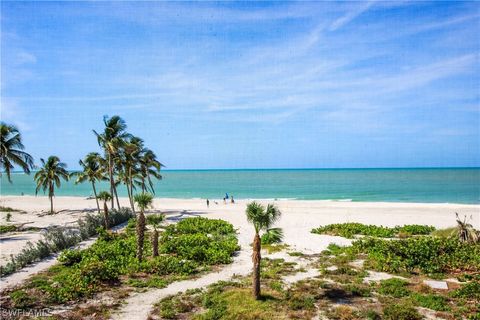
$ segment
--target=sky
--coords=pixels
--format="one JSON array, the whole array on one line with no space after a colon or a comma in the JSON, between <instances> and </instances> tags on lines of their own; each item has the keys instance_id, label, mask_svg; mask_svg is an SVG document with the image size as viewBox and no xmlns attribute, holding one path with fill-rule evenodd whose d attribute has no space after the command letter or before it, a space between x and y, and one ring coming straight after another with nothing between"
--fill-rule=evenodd
<instances>
[{"instance_id":1,"label":"sky","mask_svg":"<svg viewBox=\"0 0 480 320\"><path fill-rule=\"evenodd\" d=\"M100 150L91 129L102 130L103 116L120 115L127 123L129 132L144 139L146 144L169 169L248 168L336 168L480 166L480 2L413 2L407 1L325 2L19 2L1 1L1 120L16 125L21 131L26 149L37 160L56 154L72 169L78 168L78 160L89 152Z\"/></svg>"}]
</instances>

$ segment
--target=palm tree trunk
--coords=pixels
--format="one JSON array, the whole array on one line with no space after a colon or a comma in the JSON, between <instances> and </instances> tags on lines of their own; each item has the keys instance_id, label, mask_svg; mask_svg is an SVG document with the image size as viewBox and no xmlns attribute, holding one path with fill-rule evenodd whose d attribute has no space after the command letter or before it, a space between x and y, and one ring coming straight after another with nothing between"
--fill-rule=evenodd
<instances>
[{"instance_id":1,"label":"palm tree trunk","mask_svg":"<svg viewBox=\"0 0 480 320\"><path fill-rule=\"evenodd\" d=\"M50 214L53 214L54 213L53 204L53 198L50 194L49 198L51 206L49 207L51 207L50 210Z\"/></svg>"},{"instance_id":2,"label":"palm tree trunk","mask_svg":"<svg viewBox=\"0 0 480 320\"><path fill-rule=\"evenodd\" d=\"M111 208L114 209L114 189L113 170L113 161L112 157L110 153L108 153L109 178L110 182L110 194L112 195L111 204Z\"/></svg>"},{"instance_id":3,"label":"palm tree trunk","mask_svg":"<svg viewBox=\"0 0 480 320\"><path fill-rule=\"evenodd\" d=\"M141 209L137 221L137 258L139 262L141 262L143 258L143 248L144 242L145 222L145 218L144 214L143 209Z\"/></svg>"},{"instance_id":4,"label":"palm tree trunk","mask_svg":"<svg viewBox=\"0 0 480 320\"><path fill-rule=\"evenodd\" d=\"M104 201L104 219L105 229L108 230L109 226L109 215L108 210L107 203L108 202Z\"/></svg>"},{"instance_id":5,"label":"palm tree trunk","mask_svg":"<svg viewBox=\"0 0 480 320\"><path fill-rule=\"evenodd\" d=\"M135 213L135 202L133 198L133 181L131 181L130 186L130 191L132 198L131 203L132 201L132 205L133 213Z\"/></svg>"},{"instance_id":6,"label":"palm tree trunk","mask_svg":"<svg viewBox=\"0 0 480 320\"><path fill-rule=\"evenodd\" d=\"M253 247L252 262L253 260L253 296L257 301L260 297L261 293L260 284L260 273L261 251L261 241L258 233L256 233L254 238Z\"/></svg>"},{"instance_id":7,"label":"palm tree trunk","mask_svg":"<svg viewBox=\"0 0 480 320\"><path fill-rule=\"evenodd\" d=\"M152 241L153 253L153 257L157 257L159 255L158 250L158 242L159 234L157 229L155 227L155 229L152 235Z\"/></svg>"},{"instance_id":8,"label":"palm tree trunk","mask_svg":"<svg viewBox=\"0 0 480 320\"><path fill-rule=\"evenodd\" d=\"M131 168L129 168L129 174L128 179L129 183L127 185L127 190L129 193L129 197L132 210L132 213L135 213L135 210L133 196L133 182Z\"/></svg>"},{"instance_id":9,"label":"palm tree trunk","mask_svg":"<svg viewBox=\"0 0 480 320\"><path fill-rule=\"evenodd\" d=\"M93 189L96 202L97 208L98 213L100 214L100 209L99 202L97 197L96 186L95 188L95 183L96 182L92 181L92 187Z\"/></svg>"},{"instance_id":10,"label":"palm tree trunk","mask_svg":"<svg viewBox=\"0 0 480 320\"><path fill-rule=\"evenodd\" d=\"M49 186L49 198L51 206L50 207L50 214L54 214L53 202L54 188L52 181Z\"/></svg>"},{"instance_id":11,"label":"palm tree trunk","mask_svg":"<svg viewBox=\"0 0 480 320\"><path fill-rule=\"evenodd\" d=\"M132 213L135 213L134 205L132 197L131 188L130 190L130 185L128 182L127 185L126 184L129 200L132 211Z\"/></svg>"},{"instance_id":12,"label":"palm tree trunk","mask_svg":"<svg viewBox=\"0 0 480 320\"><path fill-rule=\"evenodd\" d=\"M117 189L114 183L114 192L117 204L118 209L120 209L120 205L118 196ZM113 200L113 195L112 198Z\"/></svg>"}]
</instances>

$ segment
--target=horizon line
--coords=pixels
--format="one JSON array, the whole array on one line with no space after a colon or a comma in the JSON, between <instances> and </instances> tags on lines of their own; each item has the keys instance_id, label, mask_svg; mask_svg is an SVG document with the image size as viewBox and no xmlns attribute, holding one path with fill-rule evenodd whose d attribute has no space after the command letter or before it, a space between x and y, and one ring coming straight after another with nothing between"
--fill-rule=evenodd
<instances>
[{"instance_id":1,"label":"horizon line","mask_svg":"<svg viewBox=\"0 0 480 320\"><path fill-rule=\"evenodd\" d=\"M316 167L300 168L296 167L288 168L205 168L201 169L195 168L165 169L162 169L161 172L170 171L279 171L290 170L294 171L307 170L370 170L390 170L413 169L480 169L480 166L419 166L417 167ZM26 173L20 170L15 170L10 173L22 174ZM78 169L66 170L69 172L80 170ZM31 170L31 172L35 172L39 170Z\"/></svg>"}]
</instances>

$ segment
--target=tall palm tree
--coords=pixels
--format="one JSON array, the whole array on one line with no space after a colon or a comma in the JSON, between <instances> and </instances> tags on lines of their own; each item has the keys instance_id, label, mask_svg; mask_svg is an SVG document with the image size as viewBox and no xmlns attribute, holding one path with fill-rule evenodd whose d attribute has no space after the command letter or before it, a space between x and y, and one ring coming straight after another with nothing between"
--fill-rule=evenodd
<instances>
[{"instance_id":1,"label":"tall palm tree","mask_svg":"<svg viewBox=\"0 0 480 320\"><path fill-rule=\"evenodd\" d=\"M134 195L134 200L137 204L140 211L137 220L136 230L137 234L137 259L142 262L143 254L144 241L145 225L145 218L144 213L145 209L151 206L153 201L153 195L148 193L142 193Z\"/></svg>"},{"instance_id":2,"label":"tall palm tree","mask_svg":"<svg viewBox=\"0 0 480 320\"><path fill-rule=\"evenodd\" d=\"M119 173L118 176L122 182L126 185L128 195L130 202L131 207L133 212L135 212L133 197L134 179L141 176L139 170L140 155L144 151L143 140L140 138L131 135L130 139L126 140L122 147L122 151L119 156L117 165Z\"/></svg>"},{"instance_id":3,"label":"tall palm tree","mask_svg":"<svg viewBox=\"0 0 480 320\"><path fill-rule=\"evenodd\" d=\"M104 206L104 221L105 229L108 230L109 226L109 215L108 211L107 202L112 199L112 196L106 191L102 191L98 194L97 198L101 200L103 200Z\"/></svg>"},{"instance_id":4,"label":"tall palm tree","mask_svg":"<svg viewBox=\"0 0 480 320\"><path fill-rule=\"evenodd\" d=\"M91 182L92 187L96 201L97 209L98 213L100 213L100 208L96 190L95 182L100 181L105 179L104 172L102 164L104 160L97 152L92 152L88 154L83 160L79 160L79 163L82 168L82 171L73 173L72 176L77 176L77 181L76 179L75 184L82 183L86 181Z\"/></svg>"},{"instance_id":5,"label":"tall palm tree","mask_svg":"<svg viewBox=\"0 0 480 320\"><path fill-rule=\"evenodd\" d=\"M48 188L48 194L50 201L51 206L50 211L51 215L54 213L53 206L53 201L55 185L58 189L61 185L61 178L68 182L69 174L66 169L66 164L61 162L57 156L50 156L47 160L41 159L42 166L39 171L35 174L34 178L37 182L36 195L41 188L45 192Z\"/></svg>"},{"instance_id":6,"label":"tall palm tree","mask_svg":"<svg viewBox=\"0 0 480 320\"><path fill-rule=\"evenodd\" d=\"M152 225L154 229L154 231L152 235L152 239L153 257L157 257L159 254L158 250L158 246L159 234L158 229L161 224L165 219L165 215L163 214L157 214L153 215L148 215L147 220L148 224Z\"/></svg>"},{"instance_id":7,"label":"tall palm tree","mask_svg":"<svg viewBox=\"0 0 480 320\"><path fill-rule=\"evenodd\" d=\"M0 166L6 173L8 181L11 183L11 171L14 167L14 165L20 166L25 173L29 174L31 169L34 167L33 157L24 151L24 146L22 142L22 138L20 133L16 127L12 125L8 125L4 122L0 122Z\"/></svg>"},{"instance_id":8,"label":"tall palm tree","mask_svg":"<svg viewBox=\"0 0 480 320\"><path fill-rule=\"evenodd\" d=\"M260 297L261 292L260 287L260 274L261 252L261 246L260 231L269 229L280 217L281 213L276 207L276 205L268 204L266 208L262 205L254 201L247 205L246 211L247 221L253 225L255 229L255 234L253 244L252 263L253 261L253 294L257 301Z\"/></svg>"},{"instance_id":9,"label":"tall palm tree","mask_svg":"<svg viewBox=\"0 0 480 320\"><path fill-rule=\"evenodd\" d=\"M155 153L151 150L145 148L143 152L139 156L139 162L140 166L139 170L141 175L141 181L140 185L142 189L142 192L147 192L148 188L146 183L148 182L148 186L150 187L150 191L155 195L155 191L153 185L152 177L159 180L163 178L160 173L161 167L165 166L157 160Z\"/></svg>"},{"instance_id":10,"label":"tall palm tree","mask_svg":"<svg viewBox=\"0 0 480 320\"><path fill-rule=\"evenodd\" d=\"M110 184L110 192L112 195L111 206L114 207L114 202L113 197L115 194L118 208L120 207L117 191L115 186L114 173L114 165L115 159L118 155L119 148L123 145L125 139L127 139L130 135L126 131L127 126L124 120L120 117L115 115L110 118L105 115L103 120L105 127L103 133L97 133L94 129L93 131L97 138L99 145L104 149L107 160L107 168Z\"/></svg>"}]
</instances>

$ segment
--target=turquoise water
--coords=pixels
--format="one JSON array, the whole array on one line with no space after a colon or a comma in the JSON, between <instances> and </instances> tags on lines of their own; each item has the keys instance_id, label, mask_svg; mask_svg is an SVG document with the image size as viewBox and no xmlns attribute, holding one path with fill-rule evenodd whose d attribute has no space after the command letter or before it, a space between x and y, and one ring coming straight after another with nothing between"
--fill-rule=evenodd
<instances>
[{"instance_id":1,"label":"turquoise water","mask_svg":"<svg viewBox=\"0 0 480 320\"><path fill-rule=\"evenodd\" d=\"M163 172L164 179L156 183L156 197L187 198L199 198L222 199L226 191L237 199L246 198L279 198L357 201L417 202L440 203L465 203L476 204L480 203L480 168L440 169L331 169L269 170L175 170ZM1 179L1 195L35 194L34 176L17 173L12 176L14 184L9 184L3 175ZM87 196L92 194L91 185L87 183L76 185L72 182L66 182L56 191L56 195ZM96 190L108 190L107 183L100 183ZM126 197L126 189L120 188L119 194Z\"/></svg>"}]
</instances>

